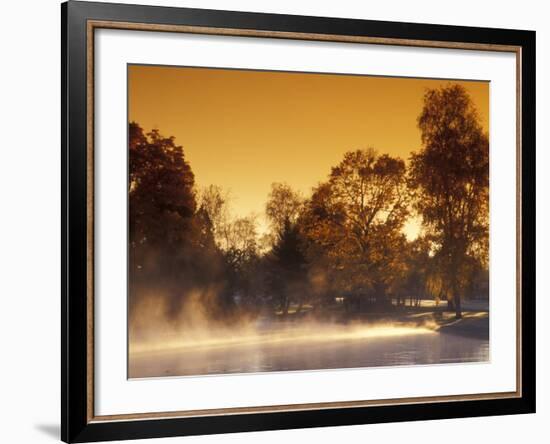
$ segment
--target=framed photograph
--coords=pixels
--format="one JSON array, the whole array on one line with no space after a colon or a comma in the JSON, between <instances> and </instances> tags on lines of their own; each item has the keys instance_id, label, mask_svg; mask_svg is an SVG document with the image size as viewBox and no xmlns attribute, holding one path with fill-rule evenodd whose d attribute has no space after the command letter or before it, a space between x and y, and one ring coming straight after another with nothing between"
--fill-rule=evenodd
<instances>
[{"instance_id":1,"label":"framed photograph","mask_svg":"<svg viewBox=\"0 0 550 444\"><path fill-rule=\"evenodd\" d=\"M535 412L535 32L527 31L68 1L62 5L62 440L80 442L526 413Z\"/></svg>"}]
</instances>

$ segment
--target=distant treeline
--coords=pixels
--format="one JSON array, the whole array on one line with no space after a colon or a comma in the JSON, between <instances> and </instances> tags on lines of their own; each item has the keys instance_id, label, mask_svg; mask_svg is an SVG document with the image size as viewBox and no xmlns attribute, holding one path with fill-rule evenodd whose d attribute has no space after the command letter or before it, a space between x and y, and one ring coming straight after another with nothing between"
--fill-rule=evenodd
<instances>
[{"instance_id":1,"label":"distant treeline","mask_svg":"<svg viewBox=\"0 0 550 444\"><path fill-rule=\"evenodd\" d=\"M145 316L140 311L152 306L162 307L165 319L176 318L186 304L199 302L208 318L223 321L247 313L271 312L283 315L306 308L322 311L340 303L348 312L388 310L397 305L429 297L446 302L459 318L464 297L488 297L489 148L476 111L465 89L458 85L451 84L443 88L426 91L418 122L423 146L406 161L368 148L345 153L340 163L329 170L327 180L315 186L309 196L303 196L284 183L274 183L266 199L265 214L270 226L269 232L260 236L255 216L234 218L230 210L230 195L215 184L198 191L193 173L182 146L177 145L173 137L163 137L157 129L147 133L135 122L129 123L129 271L131 316ZM418 238L409 242L403 232L404 223L413 216L420 217L423 228Z\"/></svg>"}]
</instances>

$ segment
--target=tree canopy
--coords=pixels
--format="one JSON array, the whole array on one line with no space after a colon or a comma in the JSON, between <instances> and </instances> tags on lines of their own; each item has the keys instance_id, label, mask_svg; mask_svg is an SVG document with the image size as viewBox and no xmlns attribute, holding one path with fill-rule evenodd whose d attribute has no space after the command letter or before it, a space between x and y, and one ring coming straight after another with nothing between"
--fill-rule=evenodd
<instances>
[{"instance_id":1,"label":"tree canopy","mask_svg":"<svg viewBox=\"0 0 550 444\"><path fill-rule=\"evenodd\" d=\"M455 306L457 317L461 316L460 302L469 271L467 256L474 256L486 265L488 258L489 152L488 136L482 130L477 112L465 89L459 85L450 85L439 89L427 91L424 97L424 105L418 120L423 146L419 153L412 153L409 174L409 185L416 193L414 207L422 217L423 225L436 245L439 258L452 302Z\"/></svg>"},{"instance_id":2,"label":"tree canopy","mask_svg":"<svg viewBox=\"0 0 550 444\"><path fill-rule=\"evenodd\" d=\"M307 204L303 220L305 232L313 245L310 249L310 255L319 257L322 262L327 263L333 277L333 282L338 282L344 291L355 293L375 293L375 299L384 300L386 287L392 278L392 267L396 264L398 252L397 245L405 241L401 230L408 212L408 196L405 177L405 164L403 160L385 155L378 155L373 149L347 152L342 161L332 169L328 182L318 185Z\"/></svg>"}]
</instances>

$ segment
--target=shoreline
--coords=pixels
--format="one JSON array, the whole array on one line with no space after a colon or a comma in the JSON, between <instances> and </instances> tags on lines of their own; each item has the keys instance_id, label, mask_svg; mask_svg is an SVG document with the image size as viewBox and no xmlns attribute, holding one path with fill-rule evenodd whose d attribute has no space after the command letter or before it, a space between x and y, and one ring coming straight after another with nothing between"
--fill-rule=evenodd
<instances>
[{"instance_id":1,"label":"shoreline","mask_svg":"<svg viewBox=\"0 0 550 444\"><path fill-rule=\"evenodd\" d=\"M348 317L343 313L334 314L324 319L316 319L305 312L298 316L291 314L284 318L280 317L270 320L275 324L285 324L298 326L302 322L306 323L311 320L339 324L361 324L375 326L379 324L391 324L397 327L422 327L431 329L439 333L483 340L489 340L489 310L471 310L463 311L461 319L456 319L454 312L448 311L440 307L412 307L406 310L393 312L363 313Z\"/></svg>"}]
</instances>

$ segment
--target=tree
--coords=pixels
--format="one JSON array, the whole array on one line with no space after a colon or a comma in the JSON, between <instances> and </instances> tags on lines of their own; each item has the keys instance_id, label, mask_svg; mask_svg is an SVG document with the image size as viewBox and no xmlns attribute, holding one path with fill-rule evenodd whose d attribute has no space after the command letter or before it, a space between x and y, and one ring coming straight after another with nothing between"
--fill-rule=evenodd
<instances>
[{"instance_id":1,"label":"tree","mask_svg":"<svg viewBox=\"0 0 550 444\"><path fill-rule=\"evenodd\" d=\"M217 245L224 250L229 249L230 222L229 207L230 196L228 191L224 192L220 186L214 185L210 185L199 192L199 208L207 214L212 226L212 231L216 240Z\"/></svg>"},{"instance_id":2,"label":"tree","mask_svg":"<svg viewBox=\"0 0 550 444\"><path fill-rule=\"evenodd\" d=\"M266 204L266 215L272 230L270 237L271 248L264 261L264 266L266 270L267 285L275 300L277 307L287 316L291 301L299 301L298 313L301 309L305 296L305 281L306 263L303 251L303 241L297 224L303 205L303 199L299 192L294 191L287 183L273 183Z\"/></svg>"},{"instance_id":3,"label":"tree","mask_svg":"<svg viewBox=\"0 0 550 444\"><path fill-rule=\"evenodd\" d=\"M154 305L164 310L164 320L175 319L191 293L215 293L210 289L220 287L223 274L223 265L219 251L215 245L211 221L205 211L197 211L193 172L185 157L183 148L175 143L174 137L163 137L157 129L146 134L137 123L129 123L129 275L130 314L133 320L138 317L137 308L140 302L154 298ZM220 300L213 300L207 309L218 310Z\"/></svg>"},{"instance_id":4,"label":"tree","mask_svg":"<svg viewBox=\"0 0 550 444\"><path fill-rule=\"evenodd\" d=\"M399 246L405 241L401 230L408 212L408 193L406 185L405 166L403 160L386 155L379 155L372 149L347 152L340 164L332 169L328 182L319 185L308 202L302 220L305 231L312 244L309 249L313 262L320 259L329 264L332 283L342 292L361 297L369 293L376 302L385 302L386 290L392 278L392 270L399 260Z\"/></svg>"},{"instance_id":5,"label":"tree","mask_svg":"<svg viewBox=\"0 0 550 444\"><path fill-rule=\"evenodd\" d=\"M275 295L278 308L282 311L283 315L287 315L291 302L294 301L300 302L296 312L300 312L304 302L306 290L305 285L306 261L305 257L302 251L302 239L298 228L296 224L287 219L279 232L275 243L268 257L269 275L269 285L272 291Z\"/></svg>"},{"instance_id":6,"label":"tree","mask_svg":"<svg viewBox=\"0 0 550 444\"><path fill-rule=\"evenodd\" d=\"M402 287L401 289L402 295L409 298L409 306L419 306L424 296L427 292L427 285L429 272L431 247L431 242L425 237L419 237L409 242L408 241L403 250L404 262L404 272L401 276L400 282Z\"/></svg>"},{"instance_id":7,"label":"tree","mask_svg":"<svg viewBox=\"0 0 550 444\"><path fill-rule=\"evenodd\" d=\"M224 258L225 268L226 287L228 298L239 300L241 304L252 305L261 292L256 282L260 280L257 276L259 265L259 244L257 230L257 222L254 216L231 218L229 207L230 196L228 192L224 192L220 186L210 185L200 192L200 211L207 215L208 222L210 221L215 242Z\"/></svg>"},{"instance_id":8,"label":"tree","mask_svg":"<svg viewBox=\"0 0 550 444\"><path fill-rule=\"evenodd\" d=\"M423 109L418 119L418 126L421 131L422 149L417 153L412 153L411 157L409 185L417 192L414 207L422 215L424 227L437 245L437 256L440 260L444 279L448 282L451 304L454 308L457 319L461 317L461 300L468 278L468 256L478 256L483 262L487 262L489 185L489 147L487 134L482 129L476 109L464 88L455 84L425 92Z\"/></svg>"},{"instance_id":9,"label":"tree","mask_svg":"<svg viewBox=\"0 0 550 444\"><path fill-rule=\"evenodd\" d=\"M299 215L303 202L302 196L291 188L287 183L272 183L266 206L266 214L275 234L282 232L287 223L295 223Z\"/></svg>"},{"instance_id":10,"label":"tree","mask_svg":"<svg viewBox=\"0 0 550 444\"><path fill-rule=\"evenodd\" d=\"M253 216L237 218L227 227L226 248L224 251L224 255L228 270L229 285L233 294L245 298L249 303L256 295L251 294L251 286L258 264L258 246L256 226L256 221Z\"/></svg>"},{"instance_id":11,"label":"tree","mask_svg":"<svg viewBox=\"0 0 550 444\"><path fill-rule=\"evenodd\" d=\"M129 125L129 223L130 242L133 247L159 245L168 246L181 241L188 223L196 208L194 185L194 176L189 165L185 159L183 148L175 144L173 137L165 138L155 129L146 135L137 123L133 122Z\"/></svg>"}]
</instances>

